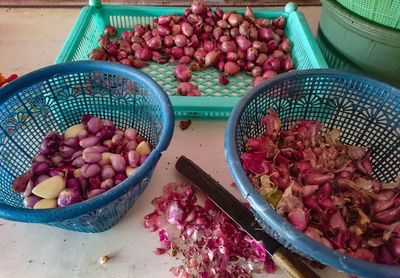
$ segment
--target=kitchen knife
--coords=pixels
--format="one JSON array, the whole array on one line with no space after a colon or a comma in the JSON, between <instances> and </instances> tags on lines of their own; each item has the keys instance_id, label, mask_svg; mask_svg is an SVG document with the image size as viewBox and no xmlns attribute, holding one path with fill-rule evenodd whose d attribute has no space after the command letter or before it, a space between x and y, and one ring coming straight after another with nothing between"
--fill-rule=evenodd
<instances>
[{"instance_id":1,"label":"kitchen knife","mask_svg":"<svg viewBox=\"0 0 400 278\"><path fill-rule=\"evenodd\" d=\"M253 215L249 209L231 194L221 185L203 170L193 162L184 156L181 156L176 163L175 167L181 174L187 178L204 193L223 211L246 232L256 240L263 242L267 252L271 255L274 260L290 277L297 278L315 278L320 277L295 254L291 252L278 242L267 234L255 220Z\"/></svg>"}]
</instances>

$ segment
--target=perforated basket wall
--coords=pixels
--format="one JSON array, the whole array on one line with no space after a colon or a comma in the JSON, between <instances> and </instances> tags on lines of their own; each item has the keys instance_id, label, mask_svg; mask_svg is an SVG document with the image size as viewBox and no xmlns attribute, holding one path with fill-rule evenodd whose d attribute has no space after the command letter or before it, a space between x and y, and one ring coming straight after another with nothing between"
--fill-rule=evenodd
<instances>
[{"instance_id":1,"label":"perforated basket wall","mask_svg":"<svg viewBox=\"0 0 400 278\"><path fill-rule=\"evenodd\" d=\"M365 18L388 27L391 27L396 29L400 29L400 0L337 0L337 2L344 6L344 7L357 14Z\"/></svg>"},{"instance_id":2,"label":"perforated basket wall","mask_svg":"<svg viewBox=\"0 0 400 278\"><path fill-rule=\"evenodd\" d=\"M214 69L210 69L194 72L193 82L198 85L203 97L184 97L177 94L176 90L178 83L174 77L174 65L151 63L150 65L142 69L158 82L168 94L174 107L175 114L179 117L189 117L226 118L235 104L252 86L252 78L242 73L229 78L230 82L227 86L221 85L218 80L220 73ZM93 49L98 47L97 41L106 25L111 25L117 27L119 33L125 30L133 28L135 24L152 24L154 18L166 14L183 14L184 8L132 6L116 6L104 5L100 7L84 7L55 62L59 63L67 61L86 60ZM287 25L285 30L289 39L293 44L292 56L297 69L328 68L303 15L296 11L296 7L292 3L286 7L287 12L262 9L254 9L255 15L262 18L273 18L284 15L287 19ZM241 8L236 10L243 12Z\"/></svg>"},{"instance_id":3,"label":"perforated basket wall","mask_svg":"<svg viewBox=\"0 0 400 278\"><path fill-rule=\"evenodd\" d=\"M140 72L127 67L111 63L90 61L57 65L33 72L0 89L0 217L18 221L43 223L71 230L86 232L99 232L108 229L117 223L143 191L149 182L154 168L163 150L165 150L172 136L174 120L172 108L167 96L155 82ZM110 190L92 199L63 208L40 210L24 209L22 197L12 191L11 184L15 177L27 171L30 167L32 157L36 155L41 141L46 134L51 131L62 133L70 126L80 122L80 117L86 114L94 115L106 119L110 119L121 129L133 127L152 144L155 148L143 165L130 177Z\"/></svg>"},{"instance_id":4,"label":"perforated basket wall","mask_svg":"<svg viewBox=\"0 0 400 278\"><path fill-rule=\"evenodd\" d=\"M259 123L270 107L279 113L281 119L285 119L283 128L287 128L290 123L300 118L320 120L327 129L337 128L342 132L341 140L346 144L369 146L372 153L373 176L384 182L393 182L399 173L400 165L400 90L380 82L358 75L332 70L310 70L283 74L260 85L250 91L249 95L243 98L234 109L229 119L225 135L225 151L230 170L236 183L242 194L251 205L258 221L268 233L290 249L302 255L351 273L365 277L397 277L400 272L400 266L394 267L365 262L336 252L309 238L280 217L261 195L256 191L247 177L241 165L240 157L244 150L244 143L248 137L258 137L266 130Z\"/></svg>"}]
</instances>

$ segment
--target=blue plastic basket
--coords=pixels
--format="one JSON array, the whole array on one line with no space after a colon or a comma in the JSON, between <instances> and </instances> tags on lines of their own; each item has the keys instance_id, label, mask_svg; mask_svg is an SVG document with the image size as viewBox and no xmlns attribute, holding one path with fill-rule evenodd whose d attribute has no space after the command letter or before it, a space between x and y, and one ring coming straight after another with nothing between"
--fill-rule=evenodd
<instances>
[{"instance_id":1,"label":"blue plastic basket","mask_svg":"<svg viewBox=\"0 0 400 278\"><path fill-rule=\"evenodd\" d=\"M29 73L0 89L0 217L16 221L41 223L66 229L83 232L101 232L110 228L120 220L148 185L153 171L162 153L168 146L173 133L174 123L174 113L170 102L165 92L149 77L140 71L114 63L86 61L55 65ZM15 177L29 170L32 156L36 155L42 138L49 131L63 132L70 126L79 122L83 114L90 114L114 121L119 128L133 127L155 147L147 160L135 173L117 186L95 198L62 208L37 210L25 209L21 197L12 191L11 184Z\"/></svg>"},{"instance_id":2,"label":"blue plastic basket","mask_svg":"<svg viewBox=\"0 0 400 278\"><path fill-rule=\"evenodd\" d=\"M400 168L400 90L378 81L373 80L363 76L334 70L306 70L283 74L267 81L252 89L235 107L229 119L225 135L225 151L229 167L235 181L241 193L251 205L257 220L268 233L287 247L301 255L308 257L350 273L366 277L400 277L400 266L392 266L366 262L339 253L328 248L305 235L280 216L274 210L253 186L247 177L242 167L240 156L243 152L245 140L250 137L258 137L265 131L259 124L261 117L266 115L268 108L273 107L279 114L282 119L289 118L292 122L299 118L321 120L327 129L338 128L342 134L341 139L345 144L366 145L371 146L373 164L375 177L385 182L390 182L395 180ZM289 122L285 122L284 127L288 127Z\"/></svg>"}]
</instances>

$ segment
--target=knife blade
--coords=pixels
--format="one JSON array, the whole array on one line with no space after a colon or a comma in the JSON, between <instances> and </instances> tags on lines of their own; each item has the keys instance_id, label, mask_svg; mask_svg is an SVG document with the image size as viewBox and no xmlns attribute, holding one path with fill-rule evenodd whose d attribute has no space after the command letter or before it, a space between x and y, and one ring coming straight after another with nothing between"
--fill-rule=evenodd
<instances>
[{"instance_id":1,"label":"knife blade","mask_svg":"<svg viewBox=\"0 0 400 278\"><path fill-rule=\"evenodd\" d=\"M204 193L223 211L246 232L256 240L263 242L266 250L272 257L277 264L284 270L289 277L298 278L319 278L320 276L316 273L300 259L298 255L291 252L273 238L269 236L255 220L253 215L249 209L230 193L220 184L193 162L184 156L181 156L177 161L175 167L181 174L187 178L198 188Z\"/></svg>"}]
</instances>

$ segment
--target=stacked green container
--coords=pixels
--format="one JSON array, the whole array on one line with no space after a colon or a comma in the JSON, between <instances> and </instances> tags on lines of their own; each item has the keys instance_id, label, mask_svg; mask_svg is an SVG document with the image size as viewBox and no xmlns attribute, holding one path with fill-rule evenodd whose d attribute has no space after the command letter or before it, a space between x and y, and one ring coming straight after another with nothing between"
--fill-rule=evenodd
<instances>
[{"instance_id":1,"label":"stacked green container","mask_svg":"<svg viewBox=\"0 0 400 278\"><path fill-rule=\"evenodd\" d=\"M333 0L321 0L323 5L320 19L319 32L317 40L328 64L332 67L357 72L361 72L372 77L400 87L400 30L383 26L355 14Z\"/></svg>"}]
</instances>

